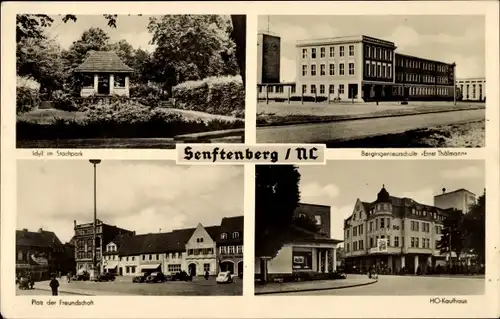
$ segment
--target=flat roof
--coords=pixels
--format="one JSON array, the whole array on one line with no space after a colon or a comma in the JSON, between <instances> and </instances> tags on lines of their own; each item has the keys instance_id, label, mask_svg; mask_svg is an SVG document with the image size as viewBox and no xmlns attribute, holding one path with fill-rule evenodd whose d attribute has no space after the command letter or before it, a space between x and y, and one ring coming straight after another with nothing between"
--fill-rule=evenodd
<instances>
[{"instance_id":1,"label":"flat roof","mask_svg":"<svg viewBox=\"0 0 500 319\"><path fill-rule=\"evenodd\" d=\"M413 55L396 52L394 53L397 55L403 56L407 57L414 58L422 60L425 60L429 62L433 62L445 64L450 65L452 65L454 62L451 63L440 61L427 58L425 58Z\"/></svg>"},{"instance_id":2,"label":"flat roof","mask_svg":"<svg viewBox=\"0 0 500 319\"><path fill-rule=\"evenodd\" d=\"M484 77L468 77L466 78L456 78L456 81L469 81L473 80L478 81L486 81L486 78Z\"/></svg>"},{"instance_id":3,"label":"flat roof","mask_svg":"<svg viewBox=\"0 0 500 319\"><path fill-rule=\"evenodd\" d=\"M443 194L434 195L434 197L437 197L450 194L460 192L466 192L475 196L477 195L463 188L460 188L462 189L458 189L450 192L441 193Z\"/></svg>"},{"instance_id":4,"label":"flat roof","mask_svg":"<svg viewBox=\"0 0 500 319\"><path fill-rule=\"evenodd\" d=\"M381 39L364 35L354 35L350 36L329 37L325 38L315 38L299 40L296 43L296 47L301 47L303 46L328 44L345 43L365 42L396 48L394 42Z\"/></svg>"}]
</instances>

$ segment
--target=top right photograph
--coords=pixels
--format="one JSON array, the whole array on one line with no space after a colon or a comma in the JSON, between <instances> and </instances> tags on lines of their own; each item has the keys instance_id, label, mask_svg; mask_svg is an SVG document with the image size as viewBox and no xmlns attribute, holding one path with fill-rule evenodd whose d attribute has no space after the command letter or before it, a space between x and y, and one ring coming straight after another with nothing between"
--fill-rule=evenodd
<instances>
[{"instance_id":1,"label":"top right photograph","mask_svg":"<svg viewBox=\"0 0 500 319\"><path fill-rule=\"evenodd\" d=\"M476 148L485 146L485 120L486 90L485 65L485 17L468 15L353 16L339 15L272 15L258 17L257 70L257 118L256 141L260 143L322 143L332 148Z\"/></svg>"}]
</instances>

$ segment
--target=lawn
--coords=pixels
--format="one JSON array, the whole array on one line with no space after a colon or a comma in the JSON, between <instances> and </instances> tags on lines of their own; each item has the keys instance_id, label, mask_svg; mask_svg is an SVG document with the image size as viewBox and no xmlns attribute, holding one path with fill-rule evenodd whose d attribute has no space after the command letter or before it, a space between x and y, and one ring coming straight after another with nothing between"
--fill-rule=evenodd
<instances>
[{"instance_id":1,"label":"lawn","mask_svg":"<svg viewBox=\"0 0 500 319\"><path fill-rule=\"evenodd\" d=\"M37 110L30 111L17 116L17 119L25 121L35 122L39 124L48 124L53 123L56 119L73 120L79 121L83 120L85 116L85 112L74 112L66 111L55 109L35 109Z\"/></svg>"},{"instance_id":2,"label":"lawn","mask_svg":"<svg viewBox=\"0 0 500 319\"><path fill-rule=\"evenodd\" d=\"M485 109L485 103L472 103L460 102L455 105L450 102L410 102L408 106L390 102L377 104L373 103L337 104L328 104L304 103L304 105L283 103L259 104L257 108L257 124L261 126L272 125L280 125L304 123L319 122L324 122L353 119L399 116L429 113L443 112L460 110Z\"/></svg>"}]
</instances>

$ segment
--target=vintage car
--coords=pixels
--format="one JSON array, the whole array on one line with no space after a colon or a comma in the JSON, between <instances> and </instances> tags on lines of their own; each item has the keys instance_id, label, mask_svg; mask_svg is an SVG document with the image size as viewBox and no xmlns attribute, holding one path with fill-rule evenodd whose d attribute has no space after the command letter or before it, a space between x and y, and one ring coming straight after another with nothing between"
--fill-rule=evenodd
<instances>
[{"instance_id":1,"label":"vintage car","mask_svg":"<svg viewBox=\"0 0 500 319\"><path fill-rule=\"evenodd\" d=\"M216 282L217 284L226 283L232 283L233 281L233 280L232 276L230 272L226 271L227 272L220 272L216 278Z\"/></svg>"},{"instance_id":2,"label":"vintage car","mask_svg":"<svg viewBox=\"0 0 500 319\"><path fill-rule=\"evenodd\" d=\"M146 277L145 282L148 283L154 283L165 282L166 280L166 278L164 274L160 272L153 272L148 276Z\"/></svg>"},{"instance_id":3,"label":"vintage car","mask_svg":"<svg viewBox=\"0 0 500 319\"><path fill-rule=\"evenodd\" d=\"M192 281L192 277L185 272L185 271L181 271L176 273L172 276L171 277L172 279L170 280L177 281Z\"/></svg>"},{"instance_id":4,"label":"vintage car","mask_svg":"<svg viewBox=\"0 0 500 319\"><path fill-rule=\"evenodd\" d=\"M132 282L135 283L143 283L147 280L146 279L149 275L148 273L144 273L141 275L137 276L133 277L133 278Z\"/></svg>"},{"instance_id":5,"label":"vintage car","mask_svg":"<svg viewBox=\"0 0 500 319\"><path fill-rule=\"evenodd\" d=\"M111 273L107 272L100 274L93 280L101 282L106 281L114 281L115 279L115 275Z\"/></svg>"},{"instance_id":6,"label":"vintage car","mask_svg":"<svg viewBox=\"0 0 500 319\"><path fill-rule=\"evenodd\" d=\"M75 277L74 275L73 280L80 281L86 281L90 280L90 273L86 271L81 271L83 272L79 272Z\"/></svg>"}]
</instances>

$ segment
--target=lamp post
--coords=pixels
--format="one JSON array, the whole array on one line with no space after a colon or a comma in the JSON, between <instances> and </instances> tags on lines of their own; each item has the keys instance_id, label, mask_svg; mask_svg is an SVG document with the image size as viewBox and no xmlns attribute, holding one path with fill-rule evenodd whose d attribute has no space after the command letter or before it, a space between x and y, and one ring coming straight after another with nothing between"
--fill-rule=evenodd
<instances>
[{"instance_id":1,"label":"lamp post","mask_svg":"<svg viewBox=\"0 0 500 319\"><path fill-rule=\"evenodd\" d=\"M452 65L453 69L453 87L454 105L456 105L456 64L454 61Z\"/></svg>"},{"instance_id":2,"label":"lamp post","mask_svg":"<svg viewBox=\"0 0 500 319\"><path fill-rule=\"evenodd\" d=\"M92 164L93 164L94 172L94 208L93 229L93 259L92 263L93 273L94 278L96 276L95 272L96 272L97 265L96 254L96 225L97 219L96 198L96 166L102 161L97 159L96 159L92 159L88 161Z\"/></svg>"}]
</instances>

